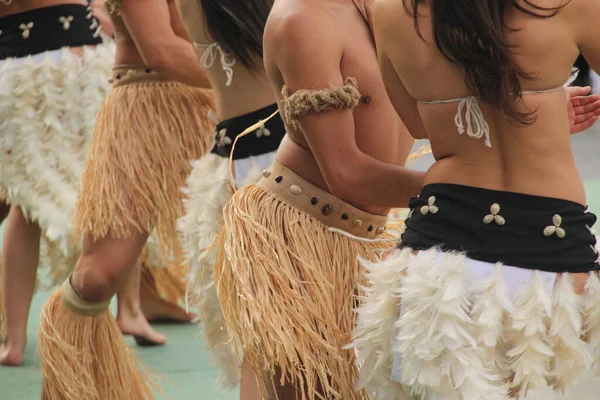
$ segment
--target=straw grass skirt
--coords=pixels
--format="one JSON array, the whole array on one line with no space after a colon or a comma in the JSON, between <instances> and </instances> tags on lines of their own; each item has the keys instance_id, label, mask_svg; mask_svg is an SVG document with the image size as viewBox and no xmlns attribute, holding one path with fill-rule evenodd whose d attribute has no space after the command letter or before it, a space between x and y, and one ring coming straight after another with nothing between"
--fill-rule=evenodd
<instances>
[{"instance_id":1,"label":"straw grass skirt","mask_svg":"<svg viewBox=\"0 0 600 400\"><path fill-rule=\"evenodd\" d=\"M349 343L354 321L353 307L362 271L357 259L360 255L376 261L394 245L391 240L364 242L328 229L333 228L346 229L349 233L372 239L388 238L388 234L383 233L386 217L372 215L360 211L312 185L275 162L259 184L247 186L236 192L224 210L224 227L217 239L218 252L214 279L231 341L243 349L245 358L257 372L260 387L264 394L281 384L295 385L302 400L320 398L315 390L320 387L325 399L365 399L367 394L353 390L358 375L354 352L343 348Z\"/></svg>"},{"instance_id":2,"label":"straw grass skirt","mask_svg":"<svg viewBox=\"0 0 600 400\"><path fill-rule=\"evenodd\" d=\"M226 389L234 389L239 383L238 377L241 366L241 357L231 349L231 339L224 327L224 321L213 278L216 259L216 249L211 244L223 225L222 210L233 195L229 179L229 160L211 153L192 163L192 172L188 178L184 189L185 197L184 201L185 215L178 221L186 256L186 263L191 269L191 279L189 283L188 304L199 310L200 325L207 341L208 347L219 370L219 384ZM257 183L262 175L262 170L272 164L276 151L258 156L234 161L234 173L238 187Z\"/></svg>"},{"instance_id":3,"label":"straw grass skirt","mask_svg":"<svg viewBox=\"0 0 600 400\"><path fill-rule=\"evenodd\" d=\"M182 256L176 229L176 220L183 214L182 194L180 190L191 170L190 161L199 158L209 150L213 142L212 132L213 124L206 115L213 107L212 92L170 81L139 66L117 66L114 71L115 88L105 100L99 112L92 143L83 174L80 194L78 199L74 222L74 229L77 236L88 232L96 241L108 235L115 238L126 237L134 231L154 233L165 260L179 262Z\"/></svg>"},{"instance_id":4,"label":"straw grass skirt","mask_svg":"<svg viewBox=\"0 0 600 400\"><path fill-rule=\"evenodd\" d=\"M364 262L369 283L363 303L359 310L354 344L360 356L361 374L360 387L364 387L375 399L388 400L421 399L425 400L564 399L572 400L597 398L600 391L600 380L597 375L600 352L600 282L597 273L589 273L583 294L576 294L571 276L474 261L459 253L445 253L434 248L414 255L411 249L397 250L383 263Z\"/></svg>"},{"instance_id":5,"label":"straw grass skirt","mask_svg":"<svg viewBox=\"0 0 600 400\"><path fill-rule=\"evenodd\" d=\"M95 303L84 301L68 280L50 298L42 309L40 331L38 338L38 351L40 356L43 379L42 391L42 400L149 400L154 399L152 388L154 384L137 361L132 349L127 346L118 325L108 309L110 301Z\"/></svg>"},{"instance_id":6,"label":"straw grass skirt","mask_svg":"<svg viewBox=\"0 0 600 400\"><path fill-rule=\"evenodd\" d=\"M73 215L85 157L92 134L96 114L103 100L110 90L108 80L114 57L114 44L108 43L90 47L85 47L81 56L74 54L68 48L21 58L0 61L0 178L0 196L11 205L20 207L27 219L39 224L42 232L40 266L49 267L51 284L60 284L71 272L79 252L79 242L72 240L70 224Z\"/></svg>"}]
</instances>

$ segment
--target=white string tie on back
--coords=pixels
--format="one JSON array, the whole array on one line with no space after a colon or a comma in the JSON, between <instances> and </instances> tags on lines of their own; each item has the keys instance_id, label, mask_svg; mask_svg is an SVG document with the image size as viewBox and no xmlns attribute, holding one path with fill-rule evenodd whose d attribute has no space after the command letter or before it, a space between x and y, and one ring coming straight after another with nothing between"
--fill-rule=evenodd
<instances>
[{"instance_id":1,"label":"white string tie on back","mask_svg":"<svg viewBox=\"0 0 600 400\"><path fill-rule=\"evenodd\" d=\"M488 124L485 119L477 98L473 96L470 96L460 100L457 113L455 117L455 123L458 129L459 134L465 134L465 119L466 121L466 132L469 137L477 139L485 138L485 146L491 149L490 129Z\"/></svg>"},{"instance_id":2,"label":"white string tie on back","mask_svg":"<svg viewBox=\"0 0 600 400\"><path fill-rule=\"evenodd\" d=\"M230 86L232 84L233 74L232 68L236 61L226 50L224 50L220 44L216 42L209 45L202 44L194 42L194 46L201 48L206 48L201 59L202 66L207 69L212 67L217 59L220 58L221 66L227 77L226 86Z\"/></svg>"}]
</instances>

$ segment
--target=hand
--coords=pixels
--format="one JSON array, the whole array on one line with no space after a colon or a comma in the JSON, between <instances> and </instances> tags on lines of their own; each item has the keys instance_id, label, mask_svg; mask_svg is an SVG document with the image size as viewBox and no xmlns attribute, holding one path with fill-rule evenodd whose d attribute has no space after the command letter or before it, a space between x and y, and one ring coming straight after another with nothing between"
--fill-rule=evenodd
<instances>
[{"instance_id":1,"label":"hand","mask_svg":"<svg viewBox=\"0 0 600 400\"><path fill-rule=\"evenodd\" d=\"M100 24L102 28L103 33L110 37L114 37L114 28L112 22L104 5L104 0L93 0L91 4L92 8L93 16L97 19Z\"/></svg>"},{"instance_id":2,"label":"hand","mask_svg":"<svg viewBox=\"0 0 600 400\"><path fill-rule=\"evenodd\" d=\"M586 95L591 92L591 87L576 87L567 87L566 91L568 98L567 110L569 121L569 125L571 134L575 134L586 130L592 126L600 117L600 95Z\"/></svg>"}]
</instances>

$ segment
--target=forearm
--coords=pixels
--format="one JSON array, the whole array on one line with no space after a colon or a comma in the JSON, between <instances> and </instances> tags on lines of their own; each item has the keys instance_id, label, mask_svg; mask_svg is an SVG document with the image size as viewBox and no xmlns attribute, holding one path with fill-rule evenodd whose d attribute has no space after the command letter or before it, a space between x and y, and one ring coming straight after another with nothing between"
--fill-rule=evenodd
<instances>
[{"instance_id":1,"label":"forearm","mask_svg":"<svg viewBox=\"0 0 600 400\"><path fill-rule=\"evenodd\" d=\"M155 58L150 58L149 67L171 79L192 86L207 88L211 88L205 71L202 67L195 53L192 44L178 37L175 42L164 48Z\"/></svg>"},{"instance_id":2,"label":"forearm","mask_svg":"<svg viewBox=\"0 0 600 400\"><path fill-rule=\"evenodd\" d=\"M409 200L418 195L423 185L425 173L397 165L386 163L364 154L352 163L352 167L340 169L340 174L336 179L343 180L343 184L333 185L339 192L338 196L348 201L375 207L404 208L408 207Z\"/></svg>"}]
</instances>

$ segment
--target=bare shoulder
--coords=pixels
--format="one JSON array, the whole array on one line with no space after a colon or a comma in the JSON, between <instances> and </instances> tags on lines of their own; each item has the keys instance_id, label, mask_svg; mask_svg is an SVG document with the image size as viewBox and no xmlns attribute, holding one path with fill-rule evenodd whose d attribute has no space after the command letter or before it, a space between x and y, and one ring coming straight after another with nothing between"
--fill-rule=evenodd
<instances>
[{"instance_id":1,"label":"bare shoulder","mask_svg":"<svg viewBox=\"0 0 600 400\"><path fill-rule=\"evenodd\" d=\"M265 47L277 53L302 52L318 46L335 46L339 34L332 19L330 14L320 1L283 0L275 3L269 17L265 28L264 41Z\"/></svg>"},{"instance_id":2,"label":"bare shoulder","mask_svg":"<svg viewBox=\"0 0 600 400\"><path fill-rule=\"evenodd\" d=\"M404 29L408 25L412 25L412 18L408 13L404 5L404 0L373 0L370 9L374 34L378 43L378 47L385 44L390 40L396 41L400 30ZM412 4L412 0L407 2Z\"/></svg>"}]
</instances>

